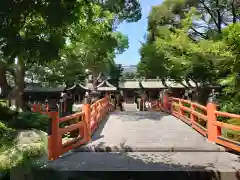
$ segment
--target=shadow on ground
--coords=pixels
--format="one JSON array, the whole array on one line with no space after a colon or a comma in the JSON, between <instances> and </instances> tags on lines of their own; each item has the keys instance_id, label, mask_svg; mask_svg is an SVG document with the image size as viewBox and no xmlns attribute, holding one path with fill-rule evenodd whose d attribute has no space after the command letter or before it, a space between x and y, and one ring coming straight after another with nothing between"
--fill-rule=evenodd
<instances>
[{"instance_id":1,"label":"shadow on ground","mask_svg":"<svg viewBox=\"0 0 240 180\"><path fill-rule=\"evenodd\" d=\"M168 114L163 112L157 112L141 111L136 111L138 112L130 111L124 111L122 112L113 112L112 115L114 115L119 116L122 120L127 121L133 121L146 120L146 119L159 121L165 116L172 116Z\"/></svg>"},{"instance_id":2,"label":"shadow on ground","mask_svg":"<svg viewBox=\"0 0 240 180\"><path fill-rule=\"evenodd\" d=\"M99 125L95 132L93 133L92 140L93 141L100 139L104 137L104 135L101 135L104 128L107 122L107 121L111 114L108 114L99 124Z\"/></svg>"},{"instance_id":3,"label":"shadow on ground","mask_svg":"<svg viewBox=\"0 0 240 180\"><path fill-rule=\"evenodd\" d=\"M99 126L94 133L94 134L92 137L92 141L95 141L104 137L104 135L102 135L102 132L110 116L116 116L123 121L137 121L149 119L150 120L160 121L164 116L172 116L162 112L127 112L112 112L111 114L107 115L107 117L102 120L100 124L99 122Z\"/></svg>"},{"instance_id":4,"label":"shadow on ground","mask_svg":"<svg viewBox=\"0 0 240 180\"><path fill-rule=\"evenodd\" d=\"M107 116L107 117L103 119L94 133L92 137L92 141L95 141L103 138L104 136L102 133L103 130L107 122L111 115L112 116L116 116L116 120L127 121L139 121L143 120L156 121L160 121L166 116L171 116L166 113L162 112L112 112L112 113ZM175 118L174 116L173 118Z\"/></svg>"},{"instance_id":5,"label":"shadow on ground","mask_svg":"<svg viewBox=\"0 0 240 180\"><path fill-rule=\"evenodd\" d=\"M87 153L89 154L83 153L76 160L76 155L66 157L51 163L50 166L53 165L53 168L47 167L49 168L36 169L32 169L31 174L32 179L28 178L25 180L46 180L50 179L69 180L109 180L107 179L116 180L127 180L160 179L171 179L178 180L176 179L189 180L240 180L240 175L237 170L230 172L226 172L222 171L214 170L214 164L210 164L207 166L184 165L168 162L154 163L154 157L145 158L145 160L139 159L126 153ZM167 152L163 158L166 158L171 155ZM64 163L64 158L68 158L68 162ZM107 165L104 162L111 163Z\"/></svg>"}]
</instances>

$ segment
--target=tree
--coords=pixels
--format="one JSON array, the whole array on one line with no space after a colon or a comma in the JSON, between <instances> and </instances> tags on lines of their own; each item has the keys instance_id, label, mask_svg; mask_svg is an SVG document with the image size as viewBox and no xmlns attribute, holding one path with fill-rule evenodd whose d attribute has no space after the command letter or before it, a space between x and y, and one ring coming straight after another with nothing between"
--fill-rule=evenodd
<instances>
[{"instance_id":1,"label":"tree","mask_svg":"<svg viewBox=\"0 0 240 180\"><path fill-rule=\"evenodd\" d=\"M25 1L15 1L11 0L3 3L0 9L1 14L0 21L1 26L0 35L0 50L3 54L4 61L1 60L0 64L1 68L0 86L4 87L4 92L7 92L8 86L6 83L6 72L8 68L14 61L17 57L17 63L16 68L9 70L15 76L16 87L14 92L18 105L22 106L21 97L24 87L24 78L26 70L36 65L46 66L47 61L56 60L60 61L62 60L60 51L65 47L67 37L71 36L71 30L74 25L78 25L79 21L84 22L92 22L92 15L95 10L95 5L102 7L107 12L113 13L115 19L111 21L118 19L120 22L124 20L130 21L137 21L141 16L141 9L139 4L136 0L124 1L118 1L118 3L113 4L113 0L103 1L82 1L84 0L76 1L40 1L36 2L31 0ZM79 35L86 32L86 28L84 31L78 31ZM99 41L99 39L95 39L95 41ZM100 17L98 20L101 21Z\"/></svg>"},{"instance_id":2,"label":"tree","mask_svg":"<svg viewBox=\"0 0 240 180\"><path fill-rule=\"evenodd\" d=\"M210 34L206 31L203 31L204 34L209 36L204 38L196 34L192 34L192 28L194 28L196 23L202 21L202 16L199 15L200 6L196 6L199 4L193 4L188 7L185 0L185 4L179 4L174 1L165 1L163 4L153 9L149 16L149 21L148 38L141 48L141 59L138 70L140 74L151 75L156 77L155 73L160 73L158 76L162 78L168 78L173 79L178 82L185 80L189 82L190 80L194 82L199 92L199 87L204 87L208 85L217 83L219 79L230 72L226 64L230 62L234 59L233 53L226 48L226 42L221 39L222 35L222 27L220 32L217 26L213 27L215 34ZM172 7L176 7L189 12L187 13L180 11ZM165 9L160 15L159 11ZM207 23L211 28L211 22ZM218 38L215 37L216 33L218 33ZM200 95L198 100L202 99ZM204 12L207 8L203 8Z\"/></svg>"},{"instance_id":3,"label":"tree","mask_svg":"<svg viewBox=\"0 0 240 180\"><path fill-rule=\"evenodd\" d=\"M125 79L133 79L138 75L136 73L130 72L125 72L124 74L123 72L122 78Z\"/></svg>"},{"instance_id":4,"label":"tree","mask_svg":"<svg viewBox=\"0 0 240 180\"><path fill-rule=\"evenodd\" d=\"M230 73L229 72L227 76L221 78L219 81L225 88L223 89L223 93L220 100L221 106L224 111L235 113L239 114L240 112L240 69L239 71L240 63L240 54L239 56L240 48L240 23L233 23L223 30L223 35L225 43L226 41L227 49L231 50L233 54L233 58L228 60L224 61L223 67L229 69Z\"/></svg>"},{"instance_id":5,"label":"tree","mask_svg":"<svg viewBox=\"0 0 240 180\"><path fill-rule=\"evenodd\" d=\"M11 0L3 3L0 9L1 15L0 22L1 26L0 35L0 50L3 55L4 62L0 62L6 67L14 62L17 57L17 63L15 67L12 71L15 78L16 85L12 94L16 101L18 106L23 106L22 101L22 94L24 87L24 79L26 68L34 63L44 63L50 60L59 58L59 51L64 45L64 36L67 26L75 21L78 17L80 4L76 1L71 2L65 1L40 1L36 2L31 0L27 1L11 1ZM8 69L4 68L3 67L2 74ZM5 79L5 75L1 78Z\"/></svg>"},{"instance_id":6,"label":"tree","mask_svg":"<svg viewBox=\"0 0 240 180\"><path fill-rule=\"evenodd\" d=\"M113 85L118 88L120 79L121 79L122 75L123 69L121 65L122 64L117 64L114 62L113 61L110 65L109 75L110 77L109 82Z\"/></svg>"},{"instance_id":7,"label":"tree","mask_svg":"<svg viewBox=\"0 0 240 180\"><path fill-rule=\"evenodd\" d=\"M92 75L93 81L93 87L96 88L97 86L97 82L102 72L108 72L108 69L112 67L112 62L116 55L122 53L128 46L128 38L119 32L114 31L114 26L115 14L108 11L104 11L101 7L95 5L93 6L94 12L92 15L92 22L81 22L76 26L73 27L72 32L71 43L74 48L73 53L75 54L76 58L81 59L84 68L90 69ZM78 37L78 31L85 32L85 36Z\"/></svg>"},{"instance_id":8,"label":"tree","mask_svg":"<svg viewBox=\"0 0 240 180\"><path fill-rule=\"evenodd\" d=\"M164 54L160 53L157 52L156 45L154 44L150 44L147 43L143 44L140 50L141 58L140 62L137 67L138 74L141 76L145 76L147 78L156 78L158 75L161 79L165 79L168 76L166 66L165 68L166 61L165 63L166 59L164 56Z\"/></svg>"}]
</instances>

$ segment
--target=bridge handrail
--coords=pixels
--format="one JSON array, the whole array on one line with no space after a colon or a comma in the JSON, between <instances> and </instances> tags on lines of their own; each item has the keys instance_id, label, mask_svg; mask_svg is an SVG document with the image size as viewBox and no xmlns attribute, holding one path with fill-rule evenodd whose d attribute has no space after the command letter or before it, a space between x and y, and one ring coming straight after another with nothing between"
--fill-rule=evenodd
<instances>
[{"instance_id":1,"label":"bridge handrail","mask_svg":"<svg viewBox=\"0 0 240 180\"><path fill-rule=\"evenodd\" d=\"M240 143L230 139L222 136L222 129L229 129L235 131L240 131L240 126L218 121L217 117L221 116L223 117L240 119L240 115L225 112L217 111L217 105L209 103L205 106L192 101L179 98L171 97L167 97L164 103L164 97L161 105L161 100L155 100L151 102L153 107L160 107L160 109L166 112L171 113L175 116L182 120L193 128L204 136L208 137L208 140L222 145L226 147L240 152ZM201 120L201 122L198 121ZM169 109L170 106L170 111Z\"/></svg>"},{"instance_id":2,"label":"bridge handrail","mask_svg":"<svg viewBox=\"0 0 240 180\"><path fill-rule=\"evenodd\" d=\"M92 135L98 126L100 121L102 120L112 107L109 102L109 97L105 97L92 104L93 105L88 104L84 104L82 112L78 112L64 117L59 118L59 112L48 112L48 108L47 110L41 109L42 104L35 104L32 106L34 112L38 112L43 114L47 114L50 118L49 124L48 141L48 156L49 160L54 160L66 152L75 148L90 141ZM67 133L79 130L76 137L63 143L62 140L62 136ZM64 127L60 127L61 122L69 125L64 125Z\"/></svg>"},{"instance_id":3,"label":"bridge handrail","mask_svg":"<svg viewBox=\"0 0 240 180\"><path fill-rule=\"evenodd\" d=\"M240 120L240 115L235 114L226 112L219 111L215 111L215 114L218 116L227 117L231 118L235 118L238 119L239 118Z\"/></svg>"},{"instance_id":4,"label":"bridge handrail","mask_svg":"<svg viewBox=\"0 0 240 180\"><path fill-rule=\"evenodd\" d=\"M37 112L42 113L50 111L49 110L49 105L48 104L34 103L32 104L31 105L32 112Z\"/></svg>"},{"instance_id":5,"label":"bridge handrail","mask_svg":"<svg viewBox=\"0 0 240 180\"><path fill-rule=\"evenodd\" d=\"M205 106L204 106L192 101L179 98L172 97L168 97L167 102L162 102L170 105L170 110L165 108L168 106L161 105L163 111L167 112L172 114L183 121L189 125L204 136L208 138L209 141L214 142L223 146L226 148L234 150L240 153L240 142L235 141L225 137L223 137L222 133L222 129L230 129L233 131L240 131L240 125L234 125L224 122L220 122L216 117L221 117L239 119L240 121L240 115L229 113L227 112L217 111L217 104L209 103ZM198 124L201 122L198 120L201 120L202 124Z\"/></svg>"}]
</instances>

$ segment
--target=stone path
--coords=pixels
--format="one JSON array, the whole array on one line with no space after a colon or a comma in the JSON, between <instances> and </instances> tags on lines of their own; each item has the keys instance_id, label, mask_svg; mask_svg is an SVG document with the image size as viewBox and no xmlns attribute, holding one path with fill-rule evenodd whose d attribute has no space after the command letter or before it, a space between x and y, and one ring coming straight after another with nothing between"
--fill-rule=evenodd
<instances>
[{"instance_id":1,"label":"stone path","mask_svg":"<svg viewBox=\"0 0 240 180\"><path fill-rule=\"evenodd\" d=\"M218 146L209 142L197 132L183 122L168 114L157 112L140 112L126 111L124 112L114 112L109 116L107 120L103 121L98 129L92 138L92 142L87 145L87 147L96 146L115 146L119 147L126 146L144 148L156 148L160 150L168 149L173 147L176 149L192 149L192 152L130 152L132 153L114 152L110 153L106 152L81 152L77 149L71 152L67 153L59 159L48 163L50 166L59 170L76 170L81 171L85 170L90 171L101 170L131 170L161 170L201 170L212 169L227 172L234 172L240 170L240 160L239 156L224 152L220 152L221 148Z\"/></svg>"}]
</instances>

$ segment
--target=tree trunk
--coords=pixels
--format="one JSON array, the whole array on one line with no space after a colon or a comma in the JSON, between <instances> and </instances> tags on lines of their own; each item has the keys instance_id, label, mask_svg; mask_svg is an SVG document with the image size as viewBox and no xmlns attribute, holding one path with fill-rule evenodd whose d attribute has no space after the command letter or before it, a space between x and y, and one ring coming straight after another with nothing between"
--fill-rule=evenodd
<instances>
[{"instance_id":1,"label":"tree trunk","mask_svg":"<svg viewBox=\"0 0 240 180\"><path fill-rule=\"evenodd\" d=\"M235 0L232 0L231 7L232 5L232 13L233 19L233 23L236 23L237 21L237 17L235 3L236 3Z\"/></svg>"},{"instance_id":2,"label":"tree trunk","mask_svg":"<svg viewBox=\"0 0 240 180\"><path fill-rule=\"evenodd\" d=\"M102 74L95 70L92 71L92 75L93 89L95 91L97 91L98 80L100 79L101 75Z\"/></svg>"},{"instance_id":3,"label":"tree trunk","mask_svg":"<svg viewBox=\"0 0 240 180\"><path fill-rule=\"evenodd\" d=\"M92 74L92 78L93 90L96 91L97 89L97 74L93 72Z\"/></svg>"},{"instance_id":4,"label":"tree trunk","mask_svg":"<svg viewBox=\"0 0 240 180\"><path fill-rule=\"evenodd\" d=\"M3 63L1 63L0 66L0 85L2 92L2 94L0 94L4 97L7 97L9 93L11 88L8 83L7 81L6 74L6 65Z\"/></svg>"},{"instance_id":5,"label":"tree trunk","mask_svg":"<svg viewBox=\"0 0 240 180\"><path fill-rule=\"evenodd\" d=\"M222 23L222 18L220 4L219 0L216 0L217 15L217 25L218 33L220 34L222 31L222 25L221 27Z\"/></svg>"},{"instance_id":6,"label":"tree trunk","mask_svg":"<svg viewBox=\"0 0 240 180\"><path fill-rule=\"evenodd\" d=\"M163 85L167 88L168 88L168 86L165 79L163 78L161 78L161 81Z\"/></svg>"},{"instance_id":7,"label":"tree trunk","mask_svg":"<svg viewBox=\"0 0 240 180\"><path fill-rule=\"evenodd\" d=\"M23 57L19 56L18 59L16 75L16 85L15 100L17 109L19 108L24 109L23 96L25 84L24 83L25 71L25 67L23 59Z\"/></svg>"}]
</instances>

